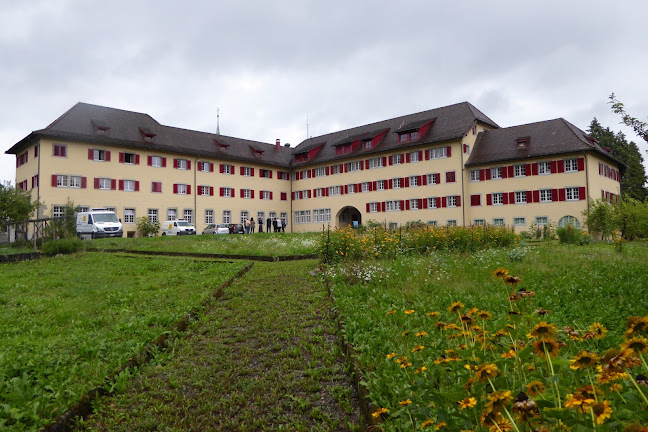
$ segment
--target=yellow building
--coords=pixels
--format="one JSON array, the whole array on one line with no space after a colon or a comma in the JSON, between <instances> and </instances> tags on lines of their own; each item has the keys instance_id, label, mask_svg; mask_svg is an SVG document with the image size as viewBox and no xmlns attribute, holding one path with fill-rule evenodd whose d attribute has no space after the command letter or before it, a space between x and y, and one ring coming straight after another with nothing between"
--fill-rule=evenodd
<instances>
[{"instance_id":1,"label":"yellow building","mask_svg":"<svg viewBox=\"0 0 648 432\"><path fill-rule=\"evenodd\" d=\"M414 220L441 225L489 224L514 226L517 231L551 222L578 224L588 204L586 197L613 199L619 195L621 164L582 131L562 119L503 129L472 105L465 102L307 139L294 148L270 144L165 126L145 114L80 103L45 128L33 132L6 152L16 155L16 185L31 190L43 204L38 216L59 216L68 200L83 208L113 208L123 221L126 235L135 235L135 219L144 216L157 221L179 218L193 222L199 232L209 223L239 223L250 217L261 221L265 230L267 218L282 218L293 232L314 231L326 226L343 226L375 220L393 228Z\"/></svg>"}]
</instances>

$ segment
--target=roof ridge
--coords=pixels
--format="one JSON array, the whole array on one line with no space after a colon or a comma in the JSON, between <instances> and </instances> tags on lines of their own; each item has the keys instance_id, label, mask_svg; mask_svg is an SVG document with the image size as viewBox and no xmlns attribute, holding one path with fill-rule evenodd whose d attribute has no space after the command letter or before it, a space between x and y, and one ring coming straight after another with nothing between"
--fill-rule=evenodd
<instances>
[{"instance_id":1,"label":"roof ridge","mask_svg":"<svg viewBox=\"0 0 648 432\"><path fill-rule=\"evenodd\" d=\"M79 105L84 103L79 101L67 110L52 122L44 128L43 129L39 129L42 130L48 129L50 128L59 121L71 111Z\"/></svg>"},{"instance_id":2,"label":"roof ridge","mask_svg":"<svg viewBox=\"0 0 648 432\"><path fill-rule=\"evenodd\" d=\"M567 127L574 136L580 141L584 143L588 146L591 147L595 147L590 142L583 138L588 135L582 130L573 124L562 117L561 116L558 120L562 121ZM582 135L577 134L574 129L576 129L581 132L582 132Z\"/></svg>"}]
</instances>

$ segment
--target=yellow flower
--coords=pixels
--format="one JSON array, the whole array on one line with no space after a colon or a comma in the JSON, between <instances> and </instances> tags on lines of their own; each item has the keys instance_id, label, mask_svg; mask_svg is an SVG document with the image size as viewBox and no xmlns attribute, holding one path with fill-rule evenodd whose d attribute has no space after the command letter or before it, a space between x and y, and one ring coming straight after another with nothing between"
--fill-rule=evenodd
<instances>
[{"instance_id":1,"label":"yellow flower","mask_svg":"<svg viewBox=\"0 0 648 432\"><path fill-rule=\"evenodd\" d=\"M424 429L433 425L434 423L434 421L430 419L427 419L429 420L425 420L421 425L421 428Z\"/></svg>"},{"instance_id":2,"label":"yellow flower","mask_svg":"<svg viewBox=\"0 0 648 432\"><path fill-rule=\"evenodd\" d=\"M390 315L394 314L398 311L395 310L391 310L389 311L385 314Z\"/></svg>"},{"instance_id":3,"label":"yellow flower","mask_svg":"<svg viewBox=\"0 0 648 432\"><path fill-rule=\"evenodd\" d=\"M398 354L394 353L389 353L391 354L387 354L386 357L388 359L390 359L396 356Z\"/></svg>"},{"instance_id":4,"label":"yellow flower","mask_svg":"<svg viewBox=\"0 0 648 432\"><path fill-rule=\"evenodd\" d=\"M596 366L600 362L600 358L597 354L593 353L583 350L573 359L570 360L570 368L575 370L587 368L592 368Z\"/></svg>"},{"instance_id":5,"label":"yellow flower","mask_svg":"<svg viewBox=\"0 0 648 432\"><path fill-rule=\"evenodd\" d=\"M492 314L490 312L483 310L477 314L477 317L482 320L486 320L491 318L492 316Z\"/></svg>"},{"instance_id":6,"label":"yellow flower","mask_svg":"<svg viewBox=\"0 0 648 432\"><path fill-rule=\"evenodd\" d=\"M489 401L485 405L485 409L489 412L500 412L509 404L513 401L513 397L510 390L504 391L495 391L491 393L488 397Z\"/></svg>"},{"instance_id":7,"label":"yellow flower","mask_svg":"<svg viewBox=\"0 0 648 432\"><path fill-rule=\"evenodd\" d=\"M423 366L421 367L417 369L416 368L415 374L418 374L423 372L428 369L427 368L426 366Z\"/></svg>"},{"instance_id":8,"label":"yellow flower","mask_svg":"<svg viewBox=\"0 0 648 432\"><path fill-rule=\"evenodd\" d=\"M549 339L541 339L533 342L534 352L537 355L545 359L547 352L551 357L555 357L559 353L560 349L559 344L553 339L547 338Z\"/></svg>"},{"instance_id":9,"label":"yellow flower","mask_svg":"<svg viewBox=\"0 0 648 432\"><path fill-rule=\"evenodd\" d=\"M428 333L424 331L420 332L419 332L414 335L417 337L419 337L426 336Z\"/></svg>"},{"instance_id":10,"label":"yellow flower","mask_svg":"<svg viewBox=\"0 0 648 432\"><path fill-rule=\"evenodd\" d=\"M564 404L565 408L573 408L580 411L584 413L588 411L591 405L595 403L595 399L582 395L584 394L568 394Z\"/></svg>"},{"instance_id":11,"label":"yellow flower","mask_svg":"<svg viewBox=\"0 0 648 432\"><path fill-rule=\"evenodd\" d=\"M610 418L613 411L609 404L609 402L605 400L601 402L595 404L591 407L592 409L596 424L604 424L605 420Z\"/></svg>"},{"instance_id":12,"label":"yellow flower","mask_svg":"<svg viewBox=\"0 0 648 432\"><path fill-rule=\"evenodd\" d=\"M588 329L588 332L593 334L596 339L600 339L604 338L607 334L607 329L601 324L597 322L591 324Z\"/></svg>"},{"instance_id":13,"label":"yellow flower","mask_svg":"<svg viewBox=\"0 0 648 432\"><path fill-rule=\"evenodd\" d=\"M400 401L399 404L401 406L406 406L412 403L413 402L409 399L405 399L407 400Z\"/></svg>"},{"instance_id":14,"label":"yellow flower","mask_svg":"<svg viewBox=\"0 0 648 432\"><path fill-rule=\"evenodd\" d=\"M412 309L410 309L403 312L408 315L410 314L413 314L415 311Z\"/></svg>"},{"instance_id":15,"label":"yellow flower","mask_svg":"<svg viewBox=\"0 0 648 432\"><path fill-rule=\"evenodd\" d=\"M458 301L452 303L451 306L448 307L448 311L451 313L455 313L459 311L464 308L464 304L462 302Z\"/></svg>"},{"instance_id":16,"label":"yellow flower","mask_svg":"<svg viewBox=\"0 0 648 432\"><path fill-rule=\"evenodd\" d=\"M372 417L377 418L378 418L383 414L388 412L389 411L388 409L383 407L378 409L372 413Z\"/></svg>"},{"instance_id":17,"label":"yellow flower","mask_svg":"<svg viewBox=\"0 0 648 432\"><path fill-rule=\"evenodd\" d=\"M424 349L424 346L422 345L418 345L414 347L411 351L413 353L415 353L416 352Z\"/></svg>"},{"instance_id":18,"label":"yellow flower","mask_svg":"<svg viewBox=\"0 0 648 432\"><path fill-rule=\"evenodd\" d=\"M493 276L499 278L503 278L508 275L509 271L506 269L502 268L498 268L493 272Z\"/></svg>"},{"instance_id":19,"label":"yellow flower","mask_svg":"<svg viewBox=\"0 0 648 432\"><path fill-rule=\"evenodd\" d=\"M556 333L556 326L553 324L549 324L543 321L534 326L534 327L530 332L530 336L536 337L540 339L553 338Z\"/></svg>"},{"instance_id":20,"label":"yellow flower","mask_svg":"<svg viewBox=\"0 0 648 432\"><path fill-rule=\"evenodd\" d=\"M406 356L402 356L395 360L398 363L402 363L406 361L407 361L408 358Z\"/></svg>"},{"instance_id":21,"label":"yellow flower","mask_svg":"<svg viewBox=\"0 0 648 432\"><path fill-rule=\"evenodd\" d=\"M425 314L427 315L425 316L432 317L437 317L439 316L439 312L429 312Z\"/></svg>"},{"instance_id":22,"label":"yellow flower","mask_svg":"<svg viewBox=\"0 0 648 432\"><path fill-rule=\"evenodd\" d=\"M435 430L438 430L446 426L447 426L446 422L440 422L436 425L435 426Z\"/></svg>"},{"instance_id":23,"label":"yellow flower","mask_svg":"<svg viewBox=\"0 0 648 432\"><path fill-rule=\"evenodd\" d=\"M462 410L473 407L477 404L477 400L473 397L469 397L471 398L465 398L462 400L457 402Z\"/></svg>"},{"instance_id":24,"label":"yellow flower","mask_svg":"<svg viewBox=\"0 0 648 432\"><path fill-rule=\"evenodd\" d=\"M400 367L404 369L405 368L410 367L408 366L412 366L412 363L410 362L405 362L401 363Z\"/></svg>"},{"instance_id":25,"label":"yellow flower","mask_svg":"<svg viewBox=\"0 0 648 432\"><path fill-rule=\"evenodd\" d=\"M485 382L493 378L498 375L499 371L498 367L494 364L485 364L479 366L475 374L474 379L475 379L481 382Z\"/></svg>"},{"instance_id":26,"label":"yellow flower","mask_svg":"<svg viewBox=\"0 0 648 432\"><path fill-rule=\"evenodd\" d=\"M637 354L642 353L648 351L648 339L639 337L635 337L625 341L620 348L623 350L629 349L632 350Z\"/></svg>"},{"instance_id":27,"label":"yellow flower","mask_svg":"<svg viewBox=\"0 0 648 432\"><path fill-rule=\"evenodd\" d=\"M545 387L543 383L540 381L536 380L531 382L529 382L526 386L527 392L531 397L536 396L543 393L545 391Z\"/></svg>"}]
</instances>

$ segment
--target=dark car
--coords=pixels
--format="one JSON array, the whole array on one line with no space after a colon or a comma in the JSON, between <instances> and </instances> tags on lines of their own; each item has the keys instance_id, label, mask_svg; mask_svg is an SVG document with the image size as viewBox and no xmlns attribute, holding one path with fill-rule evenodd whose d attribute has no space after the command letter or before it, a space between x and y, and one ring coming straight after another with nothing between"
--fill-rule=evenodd
<instances>
[{"instance_id":1,"label":"dark car","mask_svg":"<svg viewBox=\"0 0 648 432\"><path fill-rule=\"evenodd\" d=\"M244 234L245 232L243 224L229 224L230 234Z\"/></svg>"}]
</instances>

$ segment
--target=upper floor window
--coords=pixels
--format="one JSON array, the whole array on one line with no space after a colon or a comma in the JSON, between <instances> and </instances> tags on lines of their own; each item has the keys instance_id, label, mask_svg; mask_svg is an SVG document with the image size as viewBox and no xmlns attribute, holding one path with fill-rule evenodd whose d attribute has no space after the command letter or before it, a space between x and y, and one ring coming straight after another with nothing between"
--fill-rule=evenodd
<instances>
[{"instance_id":1,"label":"upper floor window","mask_svg":"<svg viewBox=\"0 0 648 432\"><path fill-rule=\"evenodd\" d=\"M317 167L319 168L315 168L315 177L322 177L326 176L326 168L324 167Z\"/></svg>"},{"instance_id":2,"label":"upper floor window","mask_svg":"<svg viewBox=\"0 0 648 432\"><path fill-rule=\"evenodd\" d=\"M109 161L109 156L110 152L104 150L94 149L93 152L93 160L98 161Z\"/></svg>"},{"instance_id":3,"label":"upper floor window","mask_svg":"<svg viewBox=\"0 0 648 432\"><path fill-rule=\"evenodd\" d=\"M369 203L369 212L371 213L375 213L379 211L379 207L378 207L380 204L376 202L371 202L373 203Z\"/></svg>"},{"instance_id":4,"label":"upper floor window","mask_svg":"<svg viewBox=\"0 0 648 432\"><path fill-rule=\"evenodd\" d=\"M135 164L139 163L139 159L135 153L123 153L123 163L128 164Z\"/></svg>"},{"instance_id":5,"label":"upper floor window","mask_svg":"<svg viewBox=\"0 0 648 432\"><path fill-rule=\"evenodd\" d=\"M410 176L409 179L409 187L415 187L419 186L419 177L417 176Z\"/></svg>"},{"instance_id":6,"label":"upper floor window","mask_svg":"<svg viewBox=\"0 0 648 432\"><path fill-rule=\"evenodd\" d=\"M493 167L495 168L491 168L491 179L502 179L502 167Z\"/></svg>"},{"instance_id":7,"label":"upper floor window","mask_svg":"<svg viewBox=\"0 0 648 432\"><path fill-rule=\"evenodd\" d=\"M492 204L495 205L499 205L503 204L503 193L493 193L492 196Z\"/></svg>"},{"instance_id":8,"label":"upper floor window","mask_svg":"<svg viewBox=\"0 0 648 432\"><path fill-rule=\"evenodd\" d=\"M67 153L67 147L64 145L53 144L53 156L60 157L66 157Z\"/></svg>"},{"instance_id":9,"label":"upper floor window","mask_svg":"<svg viewBox=\"0 0 648 432\"><path fill-rule=\"evenodd\" d=\"M370 183L368 182L364 182L361 184L361 188L362 192L369 192L370 190Z\"/></svg>"},{"instance_id":10,"label":"upper floor window","mask_svg":"<svg viewBox=\"0 0 648 432\"><path fill-rule=\"evenodd\" d=\"M527 203L527 192L525 191L516 191L515 194L515 202L516 204Z\"/></svg>"},{"instance_id":11,"label":"upper floor window","mask_svg":"<svg viewBox=\"0 0 648 432\"><path fill-rule=\"evenodd\" d=\"M187 194L188 192L188 185L186 184L175 184L174 186L176 189L175 193L180 194Z\"/></svg>"},{"instance_id":12,"label":"upper floor window","mask_svg":"<svg viewBox=\"0 0 648 432\"><path fill-rule=\"evenodd\" d=\"M409 202L409 209L412 210L418 210L419 208L419 200L417 199L410 199Z\"/></svg>"},{"instance_id":13,"label":"upper floor window","mask_svg":"<svg viewBox=\"0 0 648 432\"><path fill-rule=\"evenodd\" d=\"M447 147L437 147L439 148L434 148L429 150L429 153L430 159L446 158L447 156Z\"/></svg>"},{"instance_id":14,"label":"upper floor window","mask_svg":"<svg viewBox=\"0 0 648 432\"><path fill-rule=\"evenodd\" d=\"M225 164L220 164L220 172L224 174L230 174L228 175L234 174L234 167L233 165Z\"/></svg>"},{"instance_id":15,"label":"upper floor window","mask_svg":"<svg viewBox=\"0 0 648 432\"><path fill-rule=\"evenodd\" d=\"M446 172L446 183L451 183L456 181L456 178L455 171L448 171L450 172Z\"/></svg>"},{"instance_id":16,"label":"upper floor window","mask_svg":"<svg viewBox=\"0 0 648 432\"><path fill-rule=\"evenodd\" d=\"M392 188L395 189L401 188L401 179L399 178L393 178L392 181Z\"/></svg>"},{"instance_id":17,"label":"upper floor window","mask_svg":"<svg viewBox=\"0 0 648 432\"><path fill-rule=\"evenodd\" d=\"M566 159L565 162L565 172L574 172L578 171L578 161L575 157L574 159Z\"/></svg>"},{"instance_id":18,"label":"upper floor window","mask_svg":"<svg viewBox=\"0 0 648 432\"><path fill-rule=\"evenodd\" d=\"M409 132L401 133L399 135L399 143L414 141L418 140L420 136L418 131L411 131L413 132Z\"/></svg>"},{"instance_id":19,"label":"upper floor window","mask_svg":"<svg viewBox=\"0 0 648 432\"><path fill-rule=\"evenodd\" d=\"M457 196L447 196L447 207L457 207L458 202L457 200Z\"/></svg>"},{"instance_id":20,"label":"upper floor window","mask_svg":"<svg viewBox=\"0 0 648 432\"><path fill-rule=\"evenodd\" d=\"M271 170L265 169L260 169L260 177L263 178L272 178L272 174Z\"/></svg>"},{"instance_id":21,"label":"upper floor window","mask_svg":"<svg viewBox=\"0 0 648 432\"><path fill-rule=\"evenodd\" d=\"M362 161L357 161L353 162L347 163L347 171L349 172L358 171L362 169Z\"/></svg>"},{"instance_id":22,"label":"upper floor window","mask_svg":"<svg viewBox=\"0 0 648 432\"><path fill-rule=\"evenodd\" d=\"M520 165L515 165L514 168L514 173L515 177L521 177L526 176L526 165L522 164Z\"/></svg>"},{"instance_id":23,"label":"upper floor window","mask_svg":"<svg viewBox=\"0 0 648 432\"><path fill-rule=\"evenodd\" d=\"M388 211L400 211L401 209L401 201L399 200L391 200L385 202L385 210Z\"/></svg>"},{"instance_id":24,"label":"upper floor window","mask_svg":"<svg viewBox=\"0 0 648 432\"><path fill-rule=\"evenodd\" d=\"M403 163L401 154L397 154L392 156L392 164L394 165L398 165Z\"/></svg>"},{"instance_id":25,"label":"upper floor window","mask_svg":"<svg viewBox=\"0 0 648 432\"><path fill-rule=\"evenodd\" d=\"M410 163L414 163L419 162L419 151L409 152L409 159Z\"/></svg>"},{"instance_id":26,"label":"upper floor window","mask_svg":"<svg viewBox=\"0 0 648 432\"><path fill-rule=\"evenodd\" d=\"M352 194L356 192L355 187L356 189L356 184L348 184L346 188L347 189L347 193Z\"/></svg>"},{"instance_id":27,"label":"upper floor window","mask_svg":"<svg viewBox=\"0 0 648 432\"><path fill-rule=\"evenodd\" d=\"M470 181L471 181L475 182L480 181L480 171L478 170L471 170L470 173Z\"/></svg>"},{"instance_id":28,"label":"upper floor window","mask_svg":"<svg viewBox=\"0 0 648 432\"><path fill-rule=\"evenodd\" d=\"M250 189L241 189L241 194L242 198L246 198L247 199L252 198L252 190Z\"/></svg>"},{"instance_id":29,"label":"upper floor window","mask_svg":"<svg viewBox=\"0 0 648 432\"><path fill-rule=\"evenodd\" d=\"M341 164L336 164L331 167L331 174L340 174L341 172Z\"/></svg>"},{"instance_id":30,"label":"upper floor window","mask_svg":"<svg viewBox=\"0 0 648 432\"><path fill-rule=\"evenodd\" d=\"M579 200L579 188L577 187L567 187L566 190L566 200Z\"/></svg>"},{"instance_id":31,"label":"upper floor window","mask_svg":"<svg viewBox=\"0 0 648 432\"><path fill-rule=\"evenodd\" d=\"M253 173L252 168L248 167L241 167L241 171L243 176L253 176Z\"/></svg>"},{"instance_id":32,"label":"upper floor window","mask_svg":"<svg viewBox=\"0 0 648 432\"><path fill-rule=\"evenodd\" d=\"M271 191L261 191L261 199L266 200L270 200L272 199L272 195Z\"/></svg>"},{"instance_id":33,"label":"upper floor window","mask_svg":"<svg viewBox=\"0 0 648 432\"><path fill-rule=\"evenodd\" d=\"M181 170L185 170L190 169L190 163L188 160L184 159L176 159L176 168Z\"/></svg>"},{"instance_id":34,"label":"upper floor window","mask_svg":"<svg viewBox=\"0 0 648 432\"><path fill-rule=\"evenodd\" d=\"M540 202L552 202L552 190L550 189L541 189L540 191L539 189L539 194Z\"/></svg>"},{"instance_id":35,"label":"upper floor window","mask_svg":"<svg viewBox=\"0 0 648 432\"><path fill-rule=\"evenodd\" d=\"M369 159L369 168L371 169L383 167L383 159L382 157L379 157L375 158Z\"/></svg>"},{"instance_id":36,"label":"upper floor window","mask_svg":"<svg viewBox=\"0 0 648 432\"><path fill-rule=\"evenodd\" d=\"M99 188L97 189L104 190L111 190L111 179L109 178L99 178Z\"/></svg>"},{"instance_id":37,"label":"upper floor window","mask_svg":"<svg viewBox=\"0 0 648 432\"><path fill-rule=\"evenodd\" d=\"M213 172L213 163L209 162L201 162L197 163L199 164L198 166L201 172L206 172L204 173Z\"/></svg>"},{"instance_id":38,"label":"upper floor window","mask_svg":"<svg viewBox=\"0 0 648 432\"><path fill-rule=\"evenodd\" d=\"M428 203L428 208L433 209L433 208L437 208L437 198L435 197L429 197L428 199L427 197Z\"/></svg>"},{"instance_id":39,"label":"upper floor window","mask_svg":"<svg viewBox=\"0 0 648 432\"><path fill-rule=\"evenodd\" d=\"M550 174L551 172L551 163L547 161L545 162L539 162L538 165L538 174L541 175Z\"/></svg>"},{"instance_id":40,"label":"upper floor window","mask_svg":"<svg viewBox=\"0 0 648 432\"><path fill-rule=\"evenodd\" d=\"M430 185L436 184L440 184L440 175L441 174L437 173L426 174L427 178L427 184Z\"/></svg>"},{"instance_id":41,"label":"upper floor window","mask_svg":"<svg viewBox=\"0 0 648 432\"><path fill-rule=\"evenodd\" d=\"M123 190L126 191L135 191L135 181L133 180L124 180L123 183Z\"/></svg>"},{"instance_id":42,"label":"upper floor window","mask_svg":"<svg viewBox=\"0 0 648 432\"><path fill-rule=\"evenodd\" d=\"M150 156L150 166L155 167L162 167L163 165L163 158L158 156Z\"/></svg>"},{"instance_id":43,"label":"upper floor window","mask_svg":"<svg viewBox=\"0 0 648 432\"><path fill-rule=\"evenodd\" d=\"M377 181L376 182L376 189L379 190L384 190L385 188L385 180L379 180ZM367 183L368 185L368 182Z\"/></svg>"},{"instance_id":44,"label":"upper floor window","mask_svg":"<svg viewBox=\"0 0 648 432\"><path fill-rule=\"evenodd\" d=\"M341 195L341 186L337 185L338 186L331 186L328 188L328 192L329 196L337 195Z\"/></svg>"}]
</instances>

